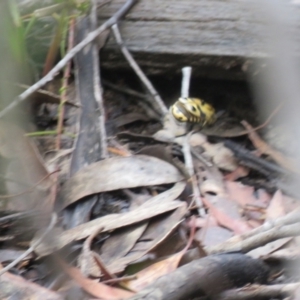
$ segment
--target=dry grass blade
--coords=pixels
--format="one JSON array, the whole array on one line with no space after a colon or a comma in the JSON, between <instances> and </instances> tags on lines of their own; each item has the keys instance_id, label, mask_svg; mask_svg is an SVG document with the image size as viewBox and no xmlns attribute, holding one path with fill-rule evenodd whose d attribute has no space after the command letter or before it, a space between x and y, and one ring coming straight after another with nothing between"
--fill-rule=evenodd
<instances>
[{"instance_id":1,"label":"dry grass blade","mask_svg":"<svg viewBox=\"0 0 300 300\"><path fill-rule=\"evenodd\" d=\"M0 119L4 116L15 107L29 97L33 93L40 89L42 87L48 82L52 80L62 68L64 68L69 61L80 51L87 45L99 36L99 34L103 32L117 22L138 0L127 0L125 4L110 18L107 21L94 31L89 33L85 39L80 43L73 48L51 71L45 76L25 91L21 94L9 105L5 109L0 112Z\"/></svg>"}]
</instances>

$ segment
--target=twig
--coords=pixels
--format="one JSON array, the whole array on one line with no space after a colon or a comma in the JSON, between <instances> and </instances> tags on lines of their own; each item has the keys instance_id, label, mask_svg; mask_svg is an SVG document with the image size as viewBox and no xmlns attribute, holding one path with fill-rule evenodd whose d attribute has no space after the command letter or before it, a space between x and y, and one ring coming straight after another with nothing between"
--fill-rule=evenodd
<instances>
[{"instance_id":1,"label":"twig","mask_svg":"<svg viewBox=\"0 0 300 300\"><path fill-rule=\"evenodd\" d=\"M162 116L166 115L168 112L168 110L163 101L154 87L147 77L145 75L132 56L126 47L123 41L117 24L115 24L111 26L117 43L120 47L123 54L127 60L130 65L136 73L137 75L146 87L150 93L153 97L155 101L154 103L158 110Z\"/></svg>"},{"instance_id":2,"label":"twig","mask_svg":"<svg viewBox=\"0 0 300 300\"><path fill-rule=\"evenodd\" d=\"M192 69L192 68L188 66L183 68L182 69L182 79L181 92L181 96L182 98L186 98L189 97L189 93L190 81Z\"/></svg>"},{"instance_id":3,"label":"twig","mask_svg":"<svg viewBox=\"0 0 300 300\"><path fill-rule=\"evenodd\" d=\"M213 166L213 164L209 161L202 155L197 153L197 152L192 146L191 148L191 152L195 157L196 158L201 162L207 167L209 167L209 168Z\"/></svg>"},{"instance_id":4,"label":"twig","mask_svg":"<svg viewBox=\"0 0 300 300\"><path fill-rule=\"evenodd\" d=\"M94 31L90 32L85 39L74 47L53 69L45 76L33 85L18 96L13 102L0 112L0 118L1 118L23 101L28 97L54 78L60 70L64 68L69 61L79 52L87 45L91 42L96 38L103 32L117 22L122 16L126 14L129 9L138 1L136 0L127 0L125 4L110 18Z\"/></svg>"},{"instance_id":5,"label":"twig","mask_svg":"<svg viewBox=\"0 0 300 300\"><path fill-rule=\"evenodd\" d=\"M198 210L198 212L200 216L204 216L205 214L201 200L200 192L198 186L197 181L194 175L194 167L191 153L192 149L189 142L192 132L188 134L187 134L183 142L183 144L182 151L184 156L185 166L190 176L190 179L192 183L193 193L193 200L190 205L190 206L194 203L196 203ZM181 93L181 97L186 99L189 95L190 80L191 76L192 68L188 66L183 68L182 69L182 76Z\"/></svg>"},{"instance_id":6,"label":"twig","mask_svg":"<svg viewBox=\"0 0 300 300\"><path fill-rule=\"evenodd\" d=\"M255 131L251 131L248 135L253 144L258 150L264 154L271 156L278 164L284 168L296 173L300 173L297 167L294 162L293 162L271 147L264 141L263 141ZM253 129L252 126L245 121L241 121L242 125L249 131Z\"/></svg>"},{"instance_id":7,"label":"twig","mask_svg":"<svg viewBox=\"0 0 300 300\"><path fill-rule=\"evenodd\" d=\"M98 122L100 138L99 136L101 151L101 159L105 159L108 155L107 146L107 137L105 125L105 112L103 103L103 99L101 83L99 68L99 64L93 66L93 82L94 96L96 101L98 105L99 113L99 124ZM92 10L90 15L91 19L91 24L96 27L97 23L97 6L98 4L96 0L92 0ZM99 52L96 41L94 41L92 50L92 54L94 58L94 61L99 63Z\"/></svg>"},{"instance_id":8,"label":"twig","mask_svg":"<svg viewBox=\"0 0 300 300\"><path fill-rule=\"evenodd\" d=\"M192 132L188 134L187 134L184 140L182 150L184 157L186 170L187 170L189 175L190 175L191 180L193 189L193 198L198 208L198 212L201 217L205 217L205 211L203 207L203 202L202 204L199 188L194 172L193 159L192 161L191 149L189 141Z\"/></svg>"},{"instance_id":9,"label":"twig","mask_svg":"<svg viewBox=\"0 0 300 300\"><path fill-rule=\"evenodd\" d=\"M110 273L110 272L101 258L101 257L98 253L94 252L92 252L92 255L94 260L99 268L106 278L107 280L116 279L116 277L115 275Z\"/></svg>"},{"instance_id":10,"label":"twig","mask_svg":"<svg viewBox=\"0 0 300 300\"><path fill-rule=\"evenodd\" d=\"M258 234L241 241L236 242L231 244L226 243L211 247L204 249L210 254L237 251L244 253L246 253L258 247L263 246L268 243L282 238L296 236L300 235L300 223L294 223L296 224L281 226L283 227L275 227L265 232L259 233Z\"/></svg>"},{"instance_id":11,"label":"twig","mask_svg":"<svg viewBox=\"0 0 300 300\"><path fill-rule=\"evenodd\" d=\"M262 298L269 298L267 299L274 298L280 298L288 296L292 294L300 287L300 283L298 282L296 283L283 284L269 285L270 286L262 285L252 285L237 289L233 289L225 291L221 293L213 299L220 300L242 300Z\"/></svg>"},{"instance_id":12,"label":"twig","mask_svg":"<svg viewBox=\"0 0 300 300\"><path fill-rule=\"evenodd\" d=\"M191 149L189 141L191 136L192 132L191 132L185 136L182 147L182 151L184 156L185 166L188 172L191 177L194 175L194 169L192 157L191 153Z\"/></svg>"},{"instance_id":13,"label":"twig","mask_svg":"<svg viewBox=\"0 0 300 300\"><path fill-rule=\"evenodd\" d=\"M284 216L278 218L273 220L269 220L267 221L262 225L250 231L239 236L233 237L232 239L226 240L228 241L232 240L232 241L237 239L237 238L241 240L254 236L258 234L269 230L276 227L280 227L286 225L288 225L299 222L300 218L300 208L298 208Z\"/></svg>"},{"instance_id":14,"label":"twig","mask_svg":"<svg viewBox=\"0 0 300 300\"><path fill-rule=\"evenodd\" d=\"M63 130L63 124L65 107L64 105L67 100L67 93L68 81L70 76L71 68L71 62L69 61L64 71L62 89L61 97L60 99L59 112L57 124L57 129L56 146L56 150L60 150L61 138L61 134ZM70 21L69 27L68 48L67 52L70 52L73 47L74 43L75 20L73 16Z\"/></svg>"},{"instance_id":15,"label":"twig","mask_svg":"<svg viewBox=\"0 0 300 300\"><path fill-rule=\"evenodd\" d=\"M82 249L78 263L80 267L80 271L86 276L92 275L91 274L91 262L93 258L93 252L91 249L91 245L94 238L103 231L103 228L100 228L93 232L92 232L90 236L85 240L83 244ZM102 270L100 269L99 275L101 275Z\"/></svg>"},{"instance_id":16,"label":"twig","mask_svg":"<svg viewBox=\"0 0 300 300\"><path fill-rule=\"evenodd\" d=\"M222 243L218 245L217 245L209 250L215 253L219 253L227 251L230 251L226 249L231 249L235 247L239 243L247 239L273 229L274 228L280 228L283 226L298 223L300 219L300 208L298 208L284 216L273 220L269 220L267 221L262 225L250 231L240 235L235 236Z\"/></svg>"},{"instance_id":17,"label":"twig","mask_svg":"<svg viewBox=\"0 0 300 300\"><path fill-rule=\"evenodd\" d=\"M60 96L56 94L49 91L43 89L39 89L38 91L37 89L37 93L43 94L56 99L60 99ZM17 83L13 84L17 86L18 86L23 89L27 89L31 87L30 86L25 84Z\"/></svg>"},{"instance_id":18,"label":"twig","mask_svg":"<svg viewBox=\"0 0 300 300\"><path fill-rule=\"evenodd\" d=\"M8 271L15 266L24 259L32 252L34 251L36 247L40 244L49 232L51 231L55 224L57 220L57 216L56 213L52 213L50 224L48 226L41 236L35 241L32 244L25 252L12 262L9 264L4 268L0 270L0 276L4 274L4 273Z\"/></svg>"},{"instance_id":19,"label":"twig","mask_svg":"<svg viewBox=\"0 0 300 300\"><path fill-rule=\"evenodd\" d=\"M234 133L226 135L226 137L230 138L231 137L237 137L245 135L250 133L253 132L257 131L263 128L269 124L269 123L275 115L279 112L282 107L284 103L282 102L273 110L269 116L265 121L265 122L250 130L244 130L240 132L236 133Z\"/></svg>"},{"instance_id":20,"label":"twig","mask_svg":"<svg viewBox=\"0 0 300 300\"><path fill-rule=\"evenodd\" d=\"M242 164L245 165L250 168L254 169L263 174L266 176L270 176L276 174L285 174L287 173L286 169L283 168L272 162L268 161L265 159L258 157L248 150L246 149L241 145L237 143L230 140L225 140L224 145L224 146L228 148L232 151L234 152L236 158L241 161ZM257 134L253 132L249 134Z\"/></svg>"},{"instance_id":21,"label":"twig","mask_svg":"<svg viewBox=\"0 0 300 300\"><path fill-rule=\"evenodd\" d=\"M34 190L39 184L45 180L50 176L55 173L59 171L58 169L54 171L50 173L49 173L41 179L38 182L28 189L22 192L16 194L4 195L0 195L0 199L7 199L16 197L26 194L24 193L28 193Z\"/></svg>"},{"instance_id":22,"label":"twig","mask_svg":"<svg viewBox=\"0 0 300 300\"><path fill-rule=\"evenodd\" d=\"M125 94L143 99L149 99L149 96L145 95L144 94L131 89L126 87L121 87L106 80L103 80L102 78L102 83L103 85L108 87L116 91L121 92Z\"/></svg>"},{"instance_id":23,"label":"twig","mask_svg":"<svg viewBox=\"0 0 300 300\"><path fill-rule=\"evenodd\" d=\"M48 100L45 100L46 103L51 102L49 103L54 103L56 104L60 102L56 100L60 100L61 96L57 94L44 89L39 89L35 92L38 94L45 95L51 98L56 99L52 101L52 102ZM22 89L23 90L30 88L30 85L25 84L21 83L13 83L9 81L3 80L3 82L16 86ZM73 103L69 101L67 101L64 103L74 107L80 107L80 105Z\"/></svg>"},{"instance_id":24,"label":"twig","mask_svg":"<svg viewBox=\"0 0 300 300\"><path fill-rule=\"evenodd\" d=\"M131 275L127 276L116 278L111 279L102 281L103 284L116 284L124 281L128 281L137 279L137 276L135 275Z\"/></svg>"},{"instance_id":25,"label":"twig","mask_svg":"<svg viewBox=\"0 0 300 300\"><path fill-rule=\"evenodd\" d=\"M18 212L20 213L16 213L5 216L0 218L0 221L1 223L4 222L11 220L15 218L22 217L26 215L24 212Z\"/></svg>"}]
</instances>

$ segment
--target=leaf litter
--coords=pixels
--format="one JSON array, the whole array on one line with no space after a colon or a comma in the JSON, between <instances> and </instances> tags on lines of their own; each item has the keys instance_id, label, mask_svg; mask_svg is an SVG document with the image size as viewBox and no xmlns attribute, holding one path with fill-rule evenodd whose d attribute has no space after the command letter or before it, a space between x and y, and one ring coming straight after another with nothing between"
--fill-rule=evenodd
<instances>
[{"instance_id":1,"label":"leaf litter","mask_svg":"<svg viewBox=\"0 0 300 300\"><path fill-rule=\"evenodd\" d=\"M70 135L79 133L74 129L77 125L73 113L79 108L69 99L72 108L66 110L64 131L70 134L62 137L62 149L53 149L53 138L47 137L43 148L41 138L29 138L21 128L0 123L0 155L9 161L5 174L5 193L0 217L1 241L10 241L6 249L0 249L1 264L6 265L24 255L24 247L35 243L49 220L49 214L55 211L60 216L56 226L33 251L12 269L17 275L5 273L0 277L0 287L7 286L20 292L27 290L29 296L46 299L63 299L59 292L70 278L89 295L98 299L125 299L142 290L157 279L176 270L187 251L202 247L203 253L215 253L212 249L219 246L219 253L226 249L226 243L236 243L247 239L256 230L262 229L298 207L297 199L285 195L264 172L253 175L251 166L247 165L233 150L226 146L225 138L230 138L233 132L210 129L190 134L189 145L192 159L193 179L201 195L195 194L195 186L191 186L191 180L182 147L186 141L185 137L175 137L176 127L162 129L153 113L142 104L138 109L134 100L106 87L103 95L105 99L107 144L101 160L87 163L70 177L70 157L75 144ZM108 196L103 201L115 203L112 199L125 203L124 208L97 213L95 208L101 199L97 198L88 212L88 221L71 228L64 227L64 214L68 209L86 201L90 195ZM291 236L275 240L247 252L251 256L258 258L282 255L297 245L297 239ZM291 161L269 147L253 131L249 137L253 144L283 167L293 171ZM47 259L54 259L64 272L59 284L54 283L59 277L51 267L38 280L38 284L24 280L30 268L47 267ZM18 212L33 211L33 216L42 215L34 225L32 214L30 229L24 228L26 216L21 219ZM146 261L149 266L133 273L134 279L128 279L127 272L129 268ZM159 247L168 248L171 240L181 249L168 249L168 257L159 256ZM47 162L45 158L48 151L54 151L54 158ZM194 203L203 203L204 215L198 215L199 207ZM261 184L246 183L258 175ZM96 149L83 147L86 156ZM57 108L46 106L55 116ZM57 168L60 172L57 178L51 172ZM233 136L241 130L238 125L234 130ZM55 129L49 121L47 129ZM22 240L20 232L27 235ZM242 145L249 145L244 138ZM95 112L98 121L98 107ZM88 139L89 134L81 132ZM254 129L247 123L248 129ZM268 186L269 180L274 185ZM296 255L300 253L289 251Z\"/></svg>"}]
</instances>

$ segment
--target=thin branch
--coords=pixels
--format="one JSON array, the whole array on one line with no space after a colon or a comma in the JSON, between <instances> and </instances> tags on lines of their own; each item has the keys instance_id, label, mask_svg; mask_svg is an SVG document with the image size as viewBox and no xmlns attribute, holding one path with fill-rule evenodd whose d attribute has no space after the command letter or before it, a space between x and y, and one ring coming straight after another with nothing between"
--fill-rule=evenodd
<instances>
[{"instance_id":1,"label":"thin branch","mask_svg":"<svg viewBox=\"0 0 300 300\"><path fill-rule=\"evenodd\" d=\"M237 248L237 245L242 243L246 240L259 235L262 233L269 232L269 231L274 229L275 228L282 228L283 226L298 223L300 219L300 208L299 208L282 217L272 220L267 221L262 225L254 229L249 232L243 233L245 234L235 236L220 244L210 248L207 250L211 253L220 253L228 251L230 251L230 249Z\"/></svg>"},{"instance_id":2,"label":"thin branch","mask_svg":"<svg viewBox=\"0 0 300 300\"><path fill-rule=\"evenodd\" d=\"M298 173L299 173L299 170L296 164L291 160L287 158L281 153L270 146L263 140L260 137L255 131L251 131L249 130L253 130L253 128L250 124L245 121L242 121L241 123L249 132L248 136L249 138L257 149L264 154L271 156L273 159L275 161L282 167L293 172Z\"/></svg>"},{"instance_id":3,"label":"thin branch","mask_svg":"<svg viewBox=\"0 0 300 300\"><path fill-rule=\"evenodd\" d=\"M273 110L269 116L265 121L265 122L250 130L244 130L237 133L234 133L226 135L226 137L230 138L231 137L237 137L245 135L250 133L253 132L257 131L267 126L275 115L279 112L282 107L284 103L282 102Z\"/></svg>"},{"instance_id":4,"label":"thin branch","mask_svg":"<svg viewBox=\"0 0 300 300\"><path fill-rule=\"evenodd\" d=\"M136 73L137 75L146 87L150 93L153 97L155 101L154 103L157 108L161 114L163 116L167 114L168 110L163 101L156 90L152 84L138 65L126 47L123 41L117 24L114 24L112 27L113 32L117 43L120 47L123 54L127 60L130 65Z\"/></svg>"},{"instance_id":5,"label":"thin branch","mask_svg":"<svg viewBox=\"0 0 300 300\"><path fill-rule=\"evenodd\" d=\"M4 274L4 273L8 271L15 266L24 259L32 252L34 251L37 246L41 243L46 236L52 229L55 225L57 220L57 216L56 213L52 213L50 224L48 226L41 236L35 241L32 244L25 252L12 262L9 264L4 268L0 270L0 276Z\"/></svg>"},{"instance_id":6,"label":"thin branch","mask_svg":"<svg viewBox=\"0 0 300 300\"><path fill-rule=\"evenodd\" d=\"M105 280L101 282L104 284L115 284L125 281L136 280L137 278L137 276L135 275L130 275L128 276L120 277L118 278L114 278L109 280Z\"/></svg>"},{"instance_id":7,"label":"thin branch","mask_svg":"<svg viewBox=\"0 0 300 300\"><path fill-rule=\"evenodd\" d=\"M110 272L103 261L101 257L98 253L94 252L91 253L94 259L94 260L101 271L101 273L105 276L107 280L115 279L117 278L116 275L115 275L111 273Z\"/></svg>"},{"instance_id":8,"label":"thin branch","mask_svg":"<svg viewBox=\"0 0 300 300\"><path fill-rule=\"evenodd\" d=\"M243 239L248 238L262 232L264 232L276 227L281 227L285 225L288 225L299 222L300 218L300 208L298 208L283 216L273 220L269 220L267 221L262 225L240 236Z\"/></svg>"},{"instance_id":9,"label":"thin branch","mask_svg":"<svg viewBox=\"0 0 300 300\"><path fill-rule=\"evenodd\" d=\"M5 109L0 112L0 118L1 118L32 94L38 90L45 85L45 84L53 79L61 69L63 69L70 60L87 45L99 36L103 32L117 22L121 17L125 15L128 11L138 0L127 0L125 4L110 18L94 31L90 32L85 39L74 47L55 67L45 76L29 88L22 93L9 105Z\"/></svg>"},{"instance_id":10,"label":"thin branch","mask_svg":"<svg viewBox=\"0 0 300 300\"><path fill-rule=\"evenodd\" d=\"M216 246L209 247L205 250L210 254L220 253L224 252L239 251L243 253L246 253L256 248L263 246L268 243L269 243L278 239L300 235L300 223L294 223L296 224L281 226L283 227L275 227L265 232L260 233L254 236L247 238L247 239L230 244L223 243Z\"/></svg>"},{"instance_id":11,"label":"thin branch","mask_svg":"<svg viewBox=\"0 0 300 300\"><path fill-rule=\"evenodd\" d=\"M190 77L191 79L192 68L188 66L183 68L182 69L182 79L181 92L181 96L182 98L186 98L189 97Z\"/></svg>"},{"instance_id":12,"label":"thin branch","mask_svg":"<svg viewBox=\"0 0 300 300\"><path fill-rule=\"evenodd\" d=\"M184 156L185 166L191 178L194 174L194 167L191 152L191 147L189 142L192 132L188 134L187 134L184 139L182 147L182 151Z\"/></svg>"},{"instance_id":13,"label":"thin branch","mask_svg":"<svg viewBox=\"0 0 300 300\"><path fill-rule=\"evenodd\" d=\"M199 188L194 172L194 168L191 151L191 147L189 141L192 132L188 134L187 134L184 140L182 150L184 156L185 164L186 169L190 177L192 182L193 192L193 199L195 202L198 208L198 212L201 217L205 217L205 211L203 207L203 202L202 204Z\"/></svg>"},{"instance_id":14,"label":"thin branch","mask_svg":"<svg viewBox=\"0 0 300 300\"><path fill-rule=\"evenodd\" d=\"M43 89L39 89L38 91L37 89L37 93L43 94L56 99L60 99L60 96L56 94L49 91ZM31 87L30 86L25 84L17 83L13 84L17 86L18 86L23 89L27 89Z\"/></svg>"},{"instance_id":15,"label":"thin branch","mask_svg":"<svg viewBox=\"0 0 300 300\"><path fill-rule=\"evenodd\" d=\"M191 152L195 157L196 158L201 162L207 167L209 168L213 166L213 163L212 163L206 159L203 155L197 153L197 152L192 146L191 148Z\"/></svg>"},{"instance_id":16,"label":"thin branch","mask_svg":"<svg viewBox=\"0 0 300 300\"><path fill-rule=\"evenodd\" d=\"M146 94L141 93L129 88L125 87L121 87L106 80L103 80L102 78L102 83L103 85L108 87L114 90L122 93L127 94L131 96L143 99L149 99L149 96L145 95Z\"/></svg>"}]
</instances>

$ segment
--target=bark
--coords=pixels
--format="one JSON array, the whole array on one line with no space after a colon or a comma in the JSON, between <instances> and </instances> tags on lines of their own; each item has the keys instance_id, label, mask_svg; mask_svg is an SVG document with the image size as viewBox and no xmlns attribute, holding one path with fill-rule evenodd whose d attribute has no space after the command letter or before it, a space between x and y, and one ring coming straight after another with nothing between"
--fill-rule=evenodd
<instances>
[{"instance_id":1,"label":"bark","mask_svg":"<svg viewBox=\"0 0 300 300\"><path fill-rule=\"evenodd\" d=\"M206 295L209 296L215 296L227 289L244 286L249 283L266 283L269 272L268 268L262 261L253 259L245 255L236 253L230 254L214 255L196 260L181 267L175 271L159 278L153 283L129 299L136 300L140 299L147 300L180 300L189 299L189 297Z\"/></svg>"}]
</instances>

